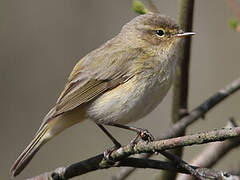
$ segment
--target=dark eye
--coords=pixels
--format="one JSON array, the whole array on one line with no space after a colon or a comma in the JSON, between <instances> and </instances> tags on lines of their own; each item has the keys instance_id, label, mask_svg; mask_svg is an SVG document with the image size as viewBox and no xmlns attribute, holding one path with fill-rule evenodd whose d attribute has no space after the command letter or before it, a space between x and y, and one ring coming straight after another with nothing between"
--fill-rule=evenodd
<instances>
[{"instance_id":1,"label":"dark eye","mask_svg":"<svg viewBox=\"0 0 240 180\"><path fill-rule=\"evenodd\" d=\"M165 33L164 30L160 29L161 30L156 30L156 34L160 37L163 37Z\"/></svg>"}]
</instances>

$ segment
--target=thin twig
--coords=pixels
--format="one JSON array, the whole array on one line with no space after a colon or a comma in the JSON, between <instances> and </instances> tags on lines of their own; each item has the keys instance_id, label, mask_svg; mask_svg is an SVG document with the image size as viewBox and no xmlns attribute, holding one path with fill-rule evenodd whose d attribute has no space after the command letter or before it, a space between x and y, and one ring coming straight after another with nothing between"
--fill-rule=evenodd
<instances>
[{"instance_id":1,"label":"thin twig","mask_svg":"<svg viewBox=\"0 0 240 180\"><path fill-rule=\"evenodd\" d=\"M168 170L173 172L177 172L187 174L190 172L185 170L187 169L179 167L178 164L172 164L172 163L155 160L150 160L135 158L126 158L126 159L120 162L116 166L116 167L123 166L133 166L139 168L150 168L155 169ZM204 168L194 166L190 166L191 169L193 169L202 177L210 179L227 179L225 180L233 179L238 180L240 179L237 175L233 175L233 174L215 170Z\"/></svg>"},{"instance_id":2,"label":"thin twig","mask_svg":"<svg viewBox=\"0 0 240 180\"><path fill-rule=\"evenodd\" d=\"M181 167L189 172L190 175L194 178L196 178L200 180L204 180L204 178L197 172L195 168L194 168L190 165L181 159L177 156L173 154L169 153L166 151L161 151L160 153L166 157L168 159L173 162L178 166ZM174 174L178 171L176 171L172 173L174 173Z\"/></svg>"},{"instance_id":3,"label":"thin twig","mask_svg":"<svg viewBox=\"0 0 240 180\"><path fill-rule=\"evenodd\" d=\"M234 23L235 24L234 26L233 25L232 23L232 26L234 29L235 30L239 32L240 32L240 23L239 25L240 21L240 7L237 3L236 0L228 0L229 3L237 17L238 21ZM236 25L235 23L237 23Z\"/></svg>"},{"instance_id":4,"label":"thin twig","mask_svg":"<svg viewBox=\"0 0 240 180\"><path fill-rule=\"evenodd\" d=\"M113 164L109 164L109 162L104 159L102 154L72 165L66 168L60 168L61 170L59 174L55 172L50 175L55 177L55 179L69 179L75 176L79 175L99 169L107 168L116 166L118 164L123 160L131 155L143 153L147 153L160 152L164 150L171 149L178 147L189 146L197 144L210 143L208 142L221 141L236 137L240 137L240 126L235 128L229 128L217 130L212 131L208 132L185 136L164 140L156 141L147 143L142 141L137 143L134 147L130 144L122 147L112 152L110 156L113 161L117 163Z\"/></svg>"},{"instance_id":5,"label":"thin twig","mask_svg":"<svg viewBox=\"0 0 240 180\"><path fill-rule=\"evenodd\" d=\"M146 0L148 3L152 12L157 13L159 13L159 10L158 9L152 1L153 0Z\"/></svg>"},{"instance_id":6,"label":"thin twig","mask_svg":"<svg viewBox=\"0 0 240 180\"><path fill-rule=\"evenodd\" d=\"M237 16L240 21L240 8L237 3L236 0L228 0L228 1L232 8L234 12Z\"/></svg>"},{"instance_id":7,"label":"thin twig","mask_svg":"<svg viewBox=\"0 0 240 180\"><path fill-rule=\"evenodd\" d=\"M168 131L157 138L157 140L170 138L174 137L179 136L184 129L188 126L190 125L203 116L214 107L224 100L226 98L233 94L237 91L240 90L240 78L235 80L228 85L224 88L220 90L215 94L206 100L201 104L190 112L187 116L181 119L180 121L173 125L173 127L168 130ZM123 172L122 170L119 175L118 172L115 176L115 179L120 180L122 180L129 176L135 169L136 168L125 168ZM142 158L148 158L153 154L145 154L140 157Z\"/></svg>"}]
</instances>

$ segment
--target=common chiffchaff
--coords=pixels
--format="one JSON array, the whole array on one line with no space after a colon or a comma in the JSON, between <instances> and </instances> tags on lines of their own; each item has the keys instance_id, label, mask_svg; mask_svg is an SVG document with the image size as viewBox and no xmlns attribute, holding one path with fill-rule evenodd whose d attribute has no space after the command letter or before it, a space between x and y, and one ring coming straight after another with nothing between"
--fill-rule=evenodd
<instances>
[{"instance_id":1,"label":"common chiffchaff","mask_svg":"<svg viewBox=\"0 0 240 180\"><path fill-rule=\"evenodd\" d=\"M55 106L49 112L45 117L41 126L32 141L16 160L11 170L11 174L14 176L18 175L25 167L42 145L65 129L73 125L86 119L91 119L103 129L103 125L109 125L126 128L132 130L139 131L139 129L130 127L123 125L129 122L138 120L152 111L161 101L169 89L172 81L176 65L176 54L175 50L180 38L195 34L190 32L187 33L180 30L176 22L169 17L152 13L138 16L125 25L123 27L120 33L97 49L89 53L78 62L71 73L65 88L58 99Z\"/></svg>"}]
</instances>

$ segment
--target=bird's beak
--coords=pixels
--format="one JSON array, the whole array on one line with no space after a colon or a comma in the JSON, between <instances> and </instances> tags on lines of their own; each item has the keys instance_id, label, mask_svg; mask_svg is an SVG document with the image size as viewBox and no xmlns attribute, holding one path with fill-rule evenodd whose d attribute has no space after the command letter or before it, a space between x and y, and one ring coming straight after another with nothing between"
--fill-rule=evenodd
<instances>
[{"instance_id":1,"label":"bird's beak","mask_svg":"<svg viewBox=\"0 0 240 180\"><path fill-rule=\"evenodd\" d=\"M194 32L183 32L181 29L176 35L175 33L175 37L180 37L181 38L187 36L191 36L197 34Z\"/></svg>"}]
</instances>

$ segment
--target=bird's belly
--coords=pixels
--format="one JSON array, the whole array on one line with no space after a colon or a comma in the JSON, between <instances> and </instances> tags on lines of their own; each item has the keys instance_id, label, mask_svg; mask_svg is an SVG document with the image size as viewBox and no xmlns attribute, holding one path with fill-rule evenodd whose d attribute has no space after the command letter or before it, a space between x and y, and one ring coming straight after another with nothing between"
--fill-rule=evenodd
<instances>
[{"instance_id":1,"label":"bird's belly","mask_svg":"<svg viewBox=\"0 0 240 180\"><path fill-rule=\"evenodd\" d=\"M104 124L104 123L113 122L123 124L133 121L135 121L143 117L154 109L161 101L166 94L170 86L171 82L171 78L168 78L162 81L160 81L157 77L137 80L138 77L135 77L121 85L105 93L96 99L91 103L87 109L87 113L88 117L96 122Z\"/></svg>"}]
</instances>

